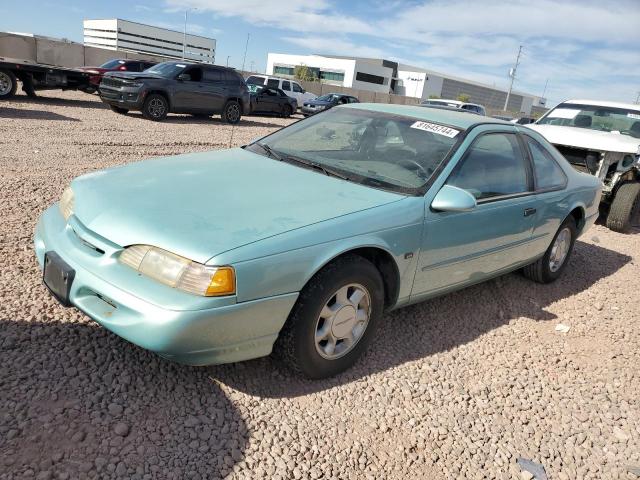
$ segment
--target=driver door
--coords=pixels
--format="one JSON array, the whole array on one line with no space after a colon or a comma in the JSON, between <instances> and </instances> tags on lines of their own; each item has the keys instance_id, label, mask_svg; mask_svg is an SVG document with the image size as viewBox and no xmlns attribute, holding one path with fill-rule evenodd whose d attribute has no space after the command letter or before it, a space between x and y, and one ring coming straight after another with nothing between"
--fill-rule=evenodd
<instances>
[{"instance_id":1,"label":"driver door","mask_svg":"<svg viewBox=\"0 0 640 480\"><path fill-rule=\"evenodd\" d=\"M531 166L515 133L505 132L492 132L479 135L455 167L445 183L468 191L476 198L477 206L469 212L433 212L427 204L421 251L412 294L414 298L431 296L478 282L507 271L531 258L530 243L536 220L536 197L533 191L533 182Z\"/></svg>"}]
</instances>

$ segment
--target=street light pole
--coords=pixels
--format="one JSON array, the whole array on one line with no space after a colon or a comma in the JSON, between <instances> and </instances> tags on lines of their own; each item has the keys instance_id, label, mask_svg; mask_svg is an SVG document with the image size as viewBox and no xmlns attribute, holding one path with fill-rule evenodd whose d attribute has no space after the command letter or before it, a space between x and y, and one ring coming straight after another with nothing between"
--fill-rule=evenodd
<instances>
[{"instance_id":1,"label":"street light pole","mask_svg":"<svg viewBox=\"0 0 640 480\"><path fill-rule=\"evenodd\" d=\"M226 64L227 68L229 65L229 61L230 55L227 56Z\"/></svg>"},{"instance_id":2,"label":"street light pole","mask_svg":"<svg viewBox=\"0 0 640 480\"><path fill-rule=\"evenodd\" d=\"M188 14L189 10L197 10L197 8L193 8L185 10L184 21L183 42L183 47L182 58L184 61L186 54L186 38L187 22Z\"/></svg>"}]
</instances>

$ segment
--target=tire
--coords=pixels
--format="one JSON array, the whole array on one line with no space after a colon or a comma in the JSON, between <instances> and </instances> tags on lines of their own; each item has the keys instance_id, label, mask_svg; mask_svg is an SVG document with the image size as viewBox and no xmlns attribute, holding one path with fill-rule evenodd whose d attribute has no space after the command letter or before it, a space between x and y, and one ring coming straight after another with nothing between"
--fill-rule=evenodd
<instances>
[{"instance_id":1,"label":"tire","mask_svg":"<svg viewBox=\"0 0 640 480\"><path fill-rule=\"evenodd\" d=\"M325 267L312 278L302 290L274 346L274 356L294 371L311 379L320 379L335 375L352 366L363 353L374 336L382 317L384 306L384 287L380 273L372 263L357 255L347 255L336 260ZM347 292L342 298L353 299L361 295L356 307L349 301L340 303L337 295L340 291ZM323 318L323 311L335 311L336 307L338 312L331 317ZM322 330L327 332L326 340L320 340ZM360 315L368 311L368 321ZM346 340L350 335L353 340ZM331 343L334 351L330 351Z\"/></svg>"},{"instance_id":2,"label":"tire","mask_svg":"<svg viewBox=\"0 0 640 480\"><path fill-rule=\"evenodd\" d=\"M144 118L154 121L161 121L165 119L169 111L169 104L167 98L160 94L149 94L145 100L143 105L142 112Z\"/></svg>"},{"instance_id":3,"label":"tire","mask_svg":"<svg viewBox=\"0 0 640 480\"><path fill-rule=\"evenodd\" d=\"M292 107L289 105L285 105L283 109L283 114L282 114L284 118L288 118L292 116L293 111Z\"/></svg>"},{"instance_id":4,"label":"tire","mask_svg":"<svg viewBox=\"0 0 640 480\"><path fill-rule=\"evenodd\" d=\"M22 89L25 94L30 98L36 98L36 91L35 91L31 77L26 77L28 78L23 77L22 82Z\"/></svg>"},{"instance_id":5,"label":"tire","mask_svg":"<svg viewBox=\"0 0 640 480\"><path fill-rule=\"evenodd\" d=\"M613 231L624 233L628 232L634 224L638 224L640 220L640 182L629 182L623 184L619 187L611 204L609 212L606 221L606 226Z\"/></svg>"},{"instance_id":6,"label":"tire","mask_svg":"<svg viewBox=\"0 0 640 480\"><path fill-rule=\"evenodd\" d=\"M240 105L237 101L233 100L229 100L225 105L221 116L222 120L227 123L232 124L237 124L240 120L242 115L242 111Z\"/></svg>"},{"instance_id":7,"label":"tire","mask_svg":"<svg viewBox=\"0 0 640 480\"><path fill-rule=\"evenodd\" d=\"M526 277L539 283L550 283L558 279L561 275L569 261L577 236L577 226L574 218L571 214L563 222L554 236L550 245L543 256L535 262L523 268L523 272ZM563 245L568 241L568 249L559 265L551 266L552 256L557 250L553 250L559 235L564 232L570 233L570 238L564 240ZM562 245L558 245L557 248L562 248Z\"/></svg>"},{"instance_id":8,"label":"tire","mask_svg":"<svg viewBox=\"0 0 640 480\"><path fill-rule=\"evenodd\" d=\"M94 94L97 92L97 88L93 86L87 86L80 90L83 91L85 93L90 94Z\"/></svg>"},{"instance_id":9,"label":"tire","mask_svg":"<svg viewBox=\"0 0 640 480\"><path fill-rule=\"evenodd\" d=\"M110 109L114 112L122 115L127 114L129 110L128 109L112 105L110 105Z\"/></svg>"},{"instance_id":10,"label":"tire","mask_svg":"<svg viewBox=\"0 0 640 480\"><path fill-rule=\"evenodd\" d=\"M5 100L10 98L14 96L16 92L17 88L17 81L16 77L12 71L8 70L0 70L0 100Z\"/></svg>"}]
</instances>

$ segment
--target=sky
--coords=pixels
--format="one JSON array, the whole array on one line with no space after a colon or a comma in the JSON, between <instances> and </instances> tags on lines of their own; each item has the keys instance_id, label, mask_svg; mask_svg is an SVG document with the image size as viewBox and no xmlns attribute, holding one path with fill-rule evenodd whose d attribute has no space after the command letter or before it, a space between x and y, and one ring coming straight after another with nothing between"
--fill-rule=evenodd
<instances>
[{"instance_id":1,"label":"sky","mask_svg":"<svg viewBox=\"0 0 640 480\"><path fill-rule=\"evenodd\" d=\"M217 40L216 62L242 68L247 33L250 37L244 67L264 72L268 52L303 54L334 54L384 58L504 88L509 84L508 71L513 66L520 44L523 51L514 86L514 90L547 97L549 106L571 97L634 102L640 93L640 0L618 0L611 2L588 0L420 0L342 0L293 0L288 2L265 0L114 0L106 1L73 0L14 2L3 0L0 4L0 31L14 31L66 38L82 43L82 20L86 18L120 18L182 31L184 27L184 11L189 10L187 29L189 33L212 37Z\"/></svg>"}]
</instances>

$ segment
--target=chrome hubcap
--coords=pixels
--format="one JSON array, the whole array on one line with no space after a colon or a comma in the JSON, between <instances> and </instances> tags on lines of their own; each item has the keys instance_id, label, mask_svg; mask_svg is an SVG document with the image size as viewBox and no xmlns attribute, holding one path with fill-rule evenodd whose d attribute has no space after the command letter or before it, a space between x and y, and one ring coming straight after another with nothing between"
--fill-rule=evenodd
<instances>
[{"instance_id":1,"label":"chrome hubcap","mask_svg":"<svg viewBox=\"0 0 640 480\"><path fill-rule=\"evenodd\" d=\"M315 336L316 351L325 359L332 360L342 357L354 348L365 332L369 321L371 305L370 296L365 287L359 284L350 284L341 288L331 297L322 310L316 323Z\"/></svg>"},{"instance_id":2,"label":"chrome hubcap","mask_svg":"<svg viewBox=\"0 0 640 480\"><path fill-rule=\"evenodd\" d=\"M569 251L571 244L571 232L569 228L563 228L557 236L553 245L549 259L549 267L552 272L556 272L563 264Z\"/></svg>"},{"instance_id":3,"label":"chrome hubcap","mask_svg":"<svg viewBox=\"0 0 640 480\"><path fill-rule=\"evenodd\" d=\"M163 115L165 111L165 106L163 101L157 98L155 98L150 101L149 108L149 110L152 116L157 117L159 117Z\"/></svg>"},{"instance_id":4,"label":"chrome hubcap","mask_svg":"<svg viewBox=\"0 0 640 480\"><path fill-rule=\"evenodd\" d=\"M236 121L240 118L240 110L238 105L236 104L230 104L227 110L227 118L231 121L235 122Z\"/></svg>"},{"instance_id":5,"label":"chrome hubcap","mask_svg":"<svg viewBox=\"0 0 640 480\"><path fill-rule=\"evenodd\" d=\"M12 82L10 78L6 73L2 72L0 72L0 95L5 95L9 93L12 87Z\"/></svg>"}]
</instances>

